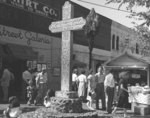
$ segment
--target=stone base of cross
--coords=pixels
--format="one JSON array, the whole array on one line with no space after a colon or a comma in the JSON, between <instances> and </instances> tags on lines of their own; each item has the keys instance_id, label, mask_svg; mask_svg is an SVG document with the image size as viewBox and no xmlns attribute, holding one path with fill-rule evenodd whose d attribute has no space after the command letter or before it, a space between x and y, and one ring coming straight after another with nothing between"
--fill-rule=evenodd
<instances>
[{"instance_id":1,"label":"stone base of cross","mask_svg":"<svg viewBox=\"0 0 150 118\"><path fill-rule=\"evenodd\" d=\"M56 96L51 99L51 110L55 111L56 112L61 112L70 113L70 112L74 113L78 113L82 112L82 103L80 99L79 100L78 95L76 91L71 91L72 65L73 40L73 30L81 30L85 24L86 22L86 20L81 17L77 18L73 18L73 13L74 13L73 9L73 5L68 2L67 0L64 5L62 11L62 16L63 20L62 21L54 22L50 25L49 30L54 33L58 32L62 32L61 58L61 91L56 91L55 95Z\"/></svg>"}]
</instances>

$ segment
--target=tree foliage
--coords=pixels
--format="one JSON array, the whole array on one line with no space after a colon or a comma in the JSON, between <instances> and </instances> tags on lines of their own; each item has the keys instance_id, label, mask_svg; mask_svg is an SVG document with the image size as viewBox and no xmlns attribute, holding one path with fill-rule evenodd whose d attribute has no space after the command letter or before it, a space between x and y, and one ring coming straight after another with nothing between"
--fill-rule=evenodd
<instances>
[{"instance_id":1,"label":"tree foliage","mask_svg":"<svg viewBox=\"0 0 150 118\"><path fill-rule=\"evenodd\" d=\"M107 2L106 4L114 3L118 3L119 5L118 9L119 9L123 6L122 5L126 4L127 6L127 10L130 10L131 11L131 15L132 19L135 15L135 18L137 15L139 20L144 20L144 23L140 24L142 25L137 25L135 30L135 33L137 33L137 39L135 40L140 40L137 42L141 42L142 45L143 43L143 48L148 47L146 46L150 46L150 32L149 28L150 24L150 0L106 0ZM142 12L137 12L133 11L135 5L137 7L139 6L140 8L144 7L148 9L147 10Z\"/></svg>"},{"instance_id":2,"label":"tree foliage","mask_svg":"<svg viewBox=\"0 0 150 118\"><path fill-rule=\"evenodd\" d=\"M105 4L114 3L118 3L119 5L118 9L120 9L120 6L121 8L123 4L127 4L127 10L130 10L132 12L132 16L139 16L139 19L143 19L146 21L141 25L145 25L150 26L150 0L105 0L108 2ZM145 7L147 8L147 11L141 12L138 13L133 11L133 8L134 6Z\"/></svg>"},{"instance_id":3,"label":"tree foliage","mask_svg":"<svg viewBox=\"0 0 150 118\"><path fill-rule=\"evenodd\" d=\"M86 23L84 27L84 32L87 38L89 47L89 70L91 68L92 56L92 52L94 45L94 41L95 37L99 30L99 17L96 13L93 7L90 12L87 16L86 19Z\"/></svg>"},{"instance_id":4,"label":"tree foliage","mask_svg":"<svg viewBox=\"0 0 150 118\"><path fill-rule=\"evenodd\" d=\"M93 7L92 9L86 18L86 24L84 28L85 34L85 35L89 37L90 35L90 37L96 35L96 34L98 30L99 22L99 18L94 9Z\"/></svg>"}]
</instances>

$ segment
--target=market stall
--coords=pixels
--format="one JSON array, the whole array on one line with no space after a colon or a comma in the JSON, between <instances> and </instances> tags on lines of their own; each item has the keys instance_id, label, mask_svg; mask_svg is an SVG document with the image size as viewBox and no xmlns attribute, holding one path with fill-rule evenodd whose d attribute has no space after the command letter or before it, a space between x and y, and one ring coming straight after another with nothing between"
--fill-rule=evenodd
<instances>
[{"instance_id":1,"label":"market stall","mask_svg":"<svg viewBox=\"0 0 150 118\"><path fill-rule=\"evenodd\" d=\"M136 57L132 55L127 52L124 53L120 55L119 56L107 61L107 62L104 63L104 67L105 65L106 69L109 68L116 70L122 71L123 70L128 70L132 72L133 72L132 77L134 78L136 78L140 75L137 73L133 73L136 71L136 72L139 71L137 72L143 71L144 74L142 75L146 75L141 79L145 80L146 83L149 87L150 85L150 64L146 61L137 57ZM141 72L140 74L142 74Z\"/></svg>"},{"instance_id":2,"label":"market stall","mask_svg":"<svg viewBox=\"0 0 150 118\"><path fill-rule=\"evenodd\" d=\"M133 111L134 112L142 115L146 115L149 114L150 116L150 64L146 61L137 57L136 57L132 55L127 52L125 52L117 57L110 60L106 62L105 63L104 65L106 69L109 68L114 69L112 70L116 70L119 72L126 70L130 71L131 76L130 80L131 80L129 84L132 85L128 87L129 97L129 103L131 103L131 107ZM134 80L136 81L133 81Z\"/></svg>"}]
</instances>

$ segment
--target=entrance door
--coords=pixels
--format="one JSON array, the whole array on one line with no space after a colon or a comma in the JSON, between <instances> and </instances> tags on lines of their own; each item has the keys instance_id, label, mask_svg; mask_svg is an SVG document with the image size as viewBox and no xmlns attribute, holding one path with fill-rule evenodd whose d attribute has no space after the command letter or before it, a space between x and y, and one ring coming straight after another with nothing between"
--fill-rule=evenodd
<instances>
[{"instance_id":1,"label":"entrance door","mask_svg":"<svg viewBox=\"0 0 150 118\"><path fill-rule=\"evenodd\" d=\"M26 60L23 60L17 59L12 62L14 63L11 63L12 71L14 75L15 79L11 84L10 87L9 92L9 96L15 95L16 96L19 98L21 97L22 87L22 73L25 69L26 65Z\"/></svg>"}]
</instances>

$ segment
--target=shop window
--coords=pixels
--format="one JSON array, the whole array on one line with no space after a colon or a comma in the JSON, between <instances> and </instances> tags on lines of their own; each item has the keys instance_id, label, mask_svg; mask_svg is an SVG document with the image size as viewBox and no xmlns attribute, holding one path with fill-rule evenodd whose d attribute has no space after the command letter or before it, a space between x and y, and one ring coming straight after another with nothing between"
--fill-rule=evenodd
<instances>
[{"instance_id":1,"label":"shop window","mask_svg":"<svg viewBox=\"0 0 150 118\"><path fill-rule=\"evenodd\" d=\"M27 67L33 69L37 68L37 61L33 60L35 61L29 61L28 59L27 63Z\"/></svg>"},{"instance_id":2,"label":"shop window","mask_svg":"<svg viewBox=\"0 0 150 118\"><path fill-rule=\"evenodd\" d=\"M112 49L115 49L115 35L113 35L112 38Z\"/></svg>"},{"instance_id":3,"label":"shop window","mask_svg":"<svg viewBox=\"0 0 150 118\"><path fill-rule=\"evenodd\" d=\"M116 43L116 50L119 50L119 36L117 36Z\"/></svg>"},{"instance_id":4,"label":"shop window","mask_svg":"<svg viewBox=\"0 0 150 118\"><path fill-rule=\"evenodd\" d=\"M136 43L136 54L139 54L139 45L140 44Z\"/></svg>"},{"instance_id":5,"label":"shop window","mask_svg":"<svg viewBox=\"0 0 150 118\"><path fill-rule=\"evenodd\" d=\"M39 72L43 69L47 69L47 65L44 63L37 63L37 71Z\"/></svg>"}]
</instances>

